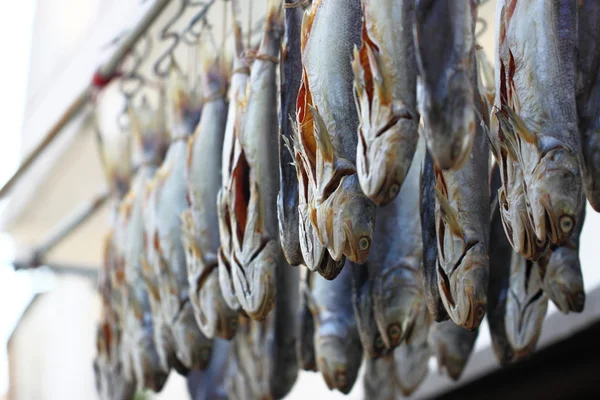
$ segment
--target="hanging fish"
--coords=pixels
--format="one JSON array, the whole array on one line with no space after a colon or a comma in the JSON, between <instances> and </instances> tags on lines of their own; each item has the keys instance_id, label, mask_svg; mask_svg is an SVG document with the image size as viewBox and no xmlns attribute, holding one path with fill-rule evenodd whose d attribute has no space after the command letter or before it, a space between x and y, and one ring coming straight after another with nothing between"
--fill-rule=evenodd
<instances>
[{"instance_id":1,"label":"hanging fish","mask_svg":"<svg viewBox=\"0 0 600 400\"><path fill-rule=\"evenodd\" d=\"M198 329L189 297L189 285L185 255L182 243L182 228L181 213L187 206L187 194L185 178L186 157L188 149L188 140L193 131L187 117L185 105L188 97L180 76L176 70L172 68L169 86L168 108L170 118L171 142L163 163L153 178L153 201L145 205L153 215L146 227L146 234L155 252L151 261L160 298L160 307L166 326L170 329L177 358L186 367L192 369L204 369L209 364L212 345L212 341L204 336Z\"/></svg>"},{"instance_id":2,"label":"hanging fish","mask_svg":"<svg viewBox=\"0 0 600 400\"><path fill-rule=\"evenodd\" d=\"M236 122L236 128L241 147L240 153L232 168L231 190L229 199L234 255L231 261L232 277L236 295L242 309L251 317L259 320L264 319L273 307L275 295L275 280L276 268L285 261L280 247L277 214L277 197L279 190L278 140L276 64L279 59L280 42L283 31L283 13L282 0L269 0L265 30L258 52L252 65L247 92L243 106L243 117Z\"/></svg>"},{"instance_id":3,"label":"hanging fish","mask_svg":"<svg viewBox=\"0 0 600 400\"><path fill-rule=\"evenodd\" d=\"M394 359L391 354L384 357L378 358L365 357L365 370L363 380L364 399L372 400L396 400L396 387L394 381Z\"/></svg>"},{"instance_id":4,"label":"hanging fish","mask_svg":"<svg viewBox=\"0 0 600 400\"><path fill-rule=\"evenodd\" d=\"M420 110L426 128L425 133L428 148L437 167L442 170L458 169L466 162L476 135L476 125L472 68L474 60L475 26L477 15L477 0L452 1L438 0L417 0L414 33L419 80L423 88L423 98Z\"/></svg>"},{"instance_id":5,"label":"hanging fish","mask_svg":"<svg viewBox=\"0 0 600 400\"><path fill-rule=\"evenodd\" d=\"M422 172L420 180L420 214L423 250L422 272L423 286L423 295L428 309L434 320L438 322L449 318L441 297L438 287L437 262L437 243L435 209L435 183L434 162L428 149L424 157Z\"/></svg>"},{"instance_id":6,"label":"hanging fish","mask_svg":"<svg viewBox=\"0 0 600 400\"><path fill-rule=\"evenodd\" d=\"M311 274L311 281L307 296L315 324L315 334L314 338L317 366L330 390L336 389L345 394L349 393L355 383L363 356L363 351L350 299L352 294L352 273L351 268L348 264L334 281L328 281L315 274Z\"/></svg>"},{"instance_id":7,"label":"hanging fish","mask_svg":"<svg viewBox=\"0 0 600 400\"><path fill-rule=\"evenodd\" d=\"M501 133L497 138L508 146L518 162L523 174L522 184L526 201L528 218L538 241L558 245L565 244L577 225L577 217L582 206L582 186L579 168L580 138L577 129L577 114L575 96L575 78L577 35L577 2L560 2L550 5L540 0L530 1L498 2L497 13L499 22L497 39L498 57L498 92L501 102L496 105ZM532 25L530 15L536 15L542 23Z\"/></svg>"},{"instance_id":8,"label":"hanging fish","mask_svg":"<svg viewBox=\"0 0 600 400\"><path fill-rule=\"evenodd\" d=\"M416 88L417 70L412 26L415 16L415 0L389 0L383 1L363 0L362 44L360 50L355 48L353 66L357 109L360 121L358 144L356 157L358 176L362 189L368 197L378 205L388 204L398 195L409 169L418 142L418 126L420 117L417 110Z\"/></svg>"},{"instance_id":9,"label":"hanging fish","mask_svg":"<svg viewBox=\"0 0 600 400\"><path fill-rule=\"evenodd\" d=\"M213 351L210 363L205 371L192 370L187 377L187 384L190 395L194 400L228 400L225 384L226 375L228 367L231 342L219 339L215 339L213 345Z\"/></svg>"},{"instance_id":10,"label":"hanging fish","mask_svg":"<svg viewBox=\"0 0 600 400\"><path fill-rule=\"evenodd\" d=\"M486 311L488 277L489 271L488 246L490 217L489 206L489 151L483 128L480 124L472 141L472 151L467 155L463 165L458 169L444 171L434 166L436 181L435 187L436 199L436 230L438 246L437 261L437 281L441 298L450 317L457 325L470 329L478 327ZM477 87L477 67L474 58L471 67L471 78L473 82L475 104L480 111L482 107ZM429 129L426 124L425 130Z\"/></svg>"},{"instance_id":11,"label":"hanging fish","mask_svg":"<svg viewBox=\"0 0 600 400\"><path fill-rule=\"evenodd\" d=\"M543 275L543 289L548 298L555 304L560 311L564 313L573 312L582 312L584 308L586 295L585 294L583 278L579 256L579 243L585 217L585 207L582 208L577 220L577 226L566 245L555 248L551 254L539 260L539 264L542 269Z\"/></svg>"},{"instance_id":12,"label":"hanging fish","mask_svg":"<svg viewBox=\"0 0 600 400\"><path fill-rule=\"evenodd\" d=\"M233 212L232 206L229 201L232 184L233 167L236 161L240 157L241 149L237 136L236 125L242 114L242 104L244 100L248 80L250 72L248 63L242 56L244 49L242 33L239 18L239 4L238 0L232 0L233 27L235 47L233 61L233 69L231 75L230 98L222 150L221 187L217 196L217 208L220 242L218 257L218 270L219 282L223 298L230 309L240 311L240 305L235 292L232 277L233 243L233 234L231 222L231 216Z\"/></svg>"},{"instance_id":13,"label":"hanging fish","mask_svg":"<svg viewBox=\"0 0 600 400\"><path fill-rule=\"evenodd\" d=\"M230 309L222 296L218 272L218 251L220 245L217 210L217 193L221 186L222 147L227 115L227 106L226 97L229 72L220 56L206 63L203 75L205 95L202 116L194 134L189 140L186 169L187 195L189 207L181 213L182 225L182 241L186 252L187 270L190 292L190 300L198 326L207 338L219 337L230 340L233 336L237 325L237 311Z\"/></svg>"},{"instance_id":14,"label":"hanging fish","mask_svg":"<svg viewBox=\"0 0 600 400\"><path fill-rule=\"evenodd\" d=\"M401 392L405 396L409 396L418 388L428 375L429 371L429 360L432 354L430 346L428 342L429 329L432 322L424 301L421 301L412 329L407 338L394 352L395 370L395 381Z\"/></svg>"},{"instance_id":15,"label":"hanging fish","mask_svg":"<svg viewBox=\"0 0 600 400\"><path fill-rule=\"evenodd\" d=\"M421 225L419 213L420 199L419 187L423 158L426 151L425 143L421 139L406 178L398 195L393 202L378 209L374 237L373 250L367 262L370 271L374 270L371 278L374 314L377 327L387 348L392 349L399 345L411 331L420 312L420 308L423 301L422 296L421 268L423 248Z\"/></svg>"},{"instance_id":16,"label":"hanging fish","mask_svg":"<svg viewBox=\"0 0 600 400\"><path fill-rule=\"evenodd\" d=\"M356 160L358 117L353 101L352 66L349 61L354 46L360 43L360 19L362 15L360 0L320 0L312 3L311 8L304 15L302 27L302 51L303 73L297 101L296 133L293 141L294 157L300 192L299 207L300 237L304 259L312 270L322 263L322 259L313 255L314 249L318 249L317 241L328 249L331 258L342 265L344 255L357 264L365 263L370 250L375 216L375 205L362 193L356 172Z\"/></svg>"},{"instance_id":17,"label":"hanging fish","mask_svg":"<svg viewBox=\"0 0 600 400\"><path fill-rule=\"evenodd\" d=\"M303 260L299 236L298 204L299 200L298 182L292 156L286 148L285 137L289 143L293 136L293 121L295 117L296 100L302 76L301 45L301 30L303 10L298 5L297 0L285 0L285 33L281 56L280 79L280 137L279 146L280 190L277 200L277 205L280 241L284 256L290 265L296 266L302 264Z\"/></svg>"},{"instance_id":18,"label":"hanging fish","mask_svg":"<svg viewBox=\"0 0 600 400\"><path fill-rule=\"evenodd\" d=\"M467 363L475 344L476 339L478 335L478 329L471 331L458 326L451 320L430 324L428 340L429 345L437 359L438 367L440 372L445 370L448 376L455 381L459 379Z\"/></svg>"},{"instance_id":19,"label":"hanging fish","mask_svg":"<svg viewBox=\"0 0 600 400\"><path fill-rule=\"evenodd\" d=\"M144 252L144 232L143 209L146 183L154 174L164 157L169 142L168 133L164 124L164 97L161 89L159 110L152 109L145 96L139 108L129 110L135 144L135 151L139 164L129 192L120 207L119 219L124 226L123 251L125 280L124 301L126 315L126 325L125 330L131 338L132 346L131 358L136 379L140 387L150 389L156 392L160 391L166 382L169 370L162 367L154 339L155 326L153 322L148 290L143 278L142 256Z\"/></svg>"},{"instance_id":20,"label":"hanging fish","mask_svg":"<svg viewBox=\"0 0 600 400\"><path fill-rule=\"evenodd\" d=\"M600 124L599 120L600 110L600 47L597 43L600 39L600 25L598 21L600 17L600 4L593 1L581 1L577 3L578 9L578 26L576 92L577 109L579 121L578 125L581 138L582 161L581 166L581 174L585 193L590 204L596 211L600 211L600 164L597 160L600 149Z\"/></svg>"},{"instance_id":21,"label":"hanging fish","mask_svg":"<svg viewBox=\"0 0 600 400\"><path fill-rule=\"evenodd\" d=\"M299 305L297 311L297 325L298 332L296 335L297 339L296 344L296 351L300 369L310 371L317 371L315 355L314 340L314 334L315 326L309 304L308 295L305 291L310 290L308 286L311 279L309 270L305 270L300 278L300 286Z\"/></svg>"}]
</instances>

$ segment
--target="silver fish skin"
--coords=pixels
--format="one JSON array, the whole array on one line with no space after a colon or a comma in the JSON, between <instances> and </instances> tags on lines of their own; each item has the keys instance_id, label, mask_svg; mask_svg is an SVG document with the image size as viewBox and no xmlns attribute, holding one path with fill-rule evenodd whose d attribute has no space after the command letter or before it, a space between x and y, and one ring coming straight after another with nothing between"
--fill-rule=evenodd
<instances>
[{"instance_id":1,"label":"silver fish skin","mask_svg":"<svg viewBox=\"0 0 600 400\"><path fill-rule=\"evenodd\" d=\"M438 239L437 279L440 295L449 316L458 325L470 330L478 327L485 314L487 303L487 290L489 271L488 251L490 218L489 205L489 148L482 125L477 127L471 150L461 169L444 171L434 167L436 176L436 231ZM474 62L472 68L472 77L475 88L474 102L480 111L482 106L476 85L477 77L477 68Z\"/></svg>"},{"instance_id":2,"label":"silver fish skin","mask_svg":"<svg viewBox=\"0 0 600 400\"><path fill-rule=\"evenodd\" d=\"M403 396L410 396L421 384L427 376L429 372L429 360L432 355L432 351L429 345L428 340L429 328L432 321L424 301L421 301L417 316L412 330L405 341L398 346L394 352L395 370L395 382Z\"/></svg>"},{"instance_id":3,"label":"silver fish skin","mask_svg":"<svg viewBox=\"0 0 600 400\"><path fill-rule=\"evenodd\" d=\"M585 217L585 207L583 207L578 218L576 228L566 245L554 249L550 255L538 260L543 272L543 289L548 298L553 302L562 313L574 312L579 313L583 311L586 297L585 292L584 283L579 256L579 249L580 237Z\"/></svg>"},{"instance_id":4,"label":"silver fish skin","mask_svg":"<svg viewBox=\"0 0 600 400\"><path fill-rule=\"evenodd\" d=\"M499 93L505 100L498 108L501 112L496 115L504 119L502 133L505 141L509 140L523 173L523 187L527 201L528 216L538 241L559 245L564 244L575 229L577 216L583 204L581 200L582 186L579 167L580 143L575 96L575 82L577 35L577 2L555 2L549 5L542 0L534 1L498 2L498 11L500 22L497 45L499 54L498 72L502 77ZM530 15L537 15L542 24L531 24Z\"/></svg>"},{"instance_id":5,"label":"silver fish skin","mask_svg":"<svg viewBox=\"0 0 600 400\"><path fill-rule=\"evenodd\" d=\"M374 268L369 264L363 266L351 263L353 277L352 282L352 302L359 335L363 348L368 359L373 359L378 358L390 352L387 348L378 329L373 308L373 296L372 281L375 275Z\"/></svg>"},{"instance_id":6,"label":"silver fish skin","mask_svg":"<svg viewBox=\"0 0 600 400\"><path fill-rule=\"evenodd\" d=\"M280 99L279 122L280 130L279 151L280 185L280 190L277 200L277 205L280 241L284 256L290 265L297 266L304 262L300 246L298 206L299 201L298 182L295 168L293 164L293 157L286 147L285 137L289 142L293 137L293 121L295 117L296 100L302 77L301 40L301 31L303 10L299 7L290 7L285 9L285 33L281 57L280 76ZM294 5L297 0L285 0L286 5Z\"/></svg>"},{"instance_id":7,"label":"silver fish skin","mask_svg":"<svg viewBox=\"0 0 600 400\"><path fill-rule=\"evenodd\" d=\"M377 327L387 348L392 349L399 345L411 330L420 312L422 297L421 267L423 251L421 224L419 211L420 203L420 180L422 164L426 148L424 141L420 140L408 173L397 197L388 205L378 208L375 229L373 251L367 262L372 282L373 309Z\"/></svg>"},{"instance_id":8,"label":"silver fish skin","mask_svg":"<svg viewBox=\"0 0 600 400\"><path fill-rule=\"evenodd\" d=\"M306 229L306 221L310 221L321 244L325 246L334 260L341 263L343 256L360 265L366 261L370 249L374 222L375 205L362 193L356 172L356 155L358 118L353 96L351 59L353 46L360 43L360 19L362 15L360 1L325 0L313 3L310 11L305 12L302 29L302 49L303 77L298 96L297 106L296 133L293 146L296 157L295 162L301 191L303 182L309 193L303 197L308 198L307 207L299 207L301 225ZM299 232L310 239L314 234L309 230ZM312 243L305 247L312 251ZM311 254L304 254L305 261ZM330 50L323 53L323 47ZM310 264L318 265L318 261Z\"/></svg>"},{"instance_id":9,"label":"silver fish skin","mask_svg":"<svg viewBox=\"0 0 600 400\"><path fill-rule=\"evenodd\" d=\"M428 339L429 346L437 359L438 367L440 372L445 371L450 378L456 381L460 378L474 347L476 339L478 335L478 330L471 331L458 326L451 320L431 324Z\"/></svg>"},{"instance_id":10,"label":"silver fish skin","mask_svg":"<svg viewBox=\"0 0 600 400\"><path fill-rule=\"evenodd\" d=\"M499 164L494 164L491 175L491 205L490 248L489 252L490 266L490 273L487 296L488 300L487 320L494 352L501 365L506 365L514 361L515 356L514 351L508 340L505 322L506 304L509 288L510 268L513 250L504 230L497 193L502 185Z\"/></svg>"},{"instance_id":11,"label":"silver fish skin","mask_svg":"<svg viewBox=\"0 0 600 400\"><path fill-rule=\"evenodd\" d=\"M365 357L365 371L363 380L364 400L396 400L396 387L394 383L394 359L392 355L387 355L387 356L375 359L369 357Z\"/></svg>"},{"instance_id":12,"label":"silver fish skin","mask_svg":"<svg viewBox=\"0 0 600 400\"><path fill-rule=\"evenodd\" d=\"M477 1L473 0L447 1L441 0L417 0L414 28L414 36L418 69L423 90L423 105L420 110L426 130L425 135L427 146L437 167L443 170L457 169L462 166L470 152L474 137L476 124L474 110L472 76L471 70L474 58L474 33L477 10Z\"/></svg>"},{"instance_id":13,"label":"silver fish skin","mask_svg":"<svg viewBox=\"0 0 600 400\"><path fill-rule=\"evenodd\" d=\"M182 212L182 242L186 252L187 272L190 290L190 299L199 328L207 338L212 338L216 336L226 339L232 339L237 325L237 311L230 309L222 296L218 273L218 254L220 244L217 209L217 195L222 183L221 171L223 142L227 116L227 103L225 99L229 74L223 62L217 57L208 64L204 73L205 99L202 116L194 134L189 141L186 168L187 196L190 207Z\"/></svg>"},{"instance_id":14,"label":"silver fish skin","mask_svg":"<svg viewBox=\"0 0 600 400\"><path fill-rule=\"evenodd\" d=\"M229 200L232 213L231 223L235 256L232 263L232 277L236 295L243 310L253 319L264 319L273 307L275 295L275 276L277 266L285 264L279 241L277 210L277 196L279 192L279 180L277 100L276 62L278 62L281 39L283 32L283 13L282 0L271 0L269 4L264 34L255 60L252 65L243 117L238 125L240 133L238 137L241 145L241 153L233 169L232 192Z\"/></svg>"},{"instance_id":15,"label":"silver fish skin","mask_svg":"<svg viewBox=\"0 0 600 400\"><path fill-rule=\"evenodd\" d=\"M250 72L249 66L242 56L244 49L243 39L239 17L239 0L231 0L232 9L235 47L230 87L230 99L223 142L221 175L222 179L221 187L217 196L217 211L219 228L220 246L218 256L218 275L223 297L229 308L235 311L239 311L240 307L233 284L231 266L233 255L233 233L231 223L231 206L228 201L230 196L233 167L241 152L241 147L236 136L236 124L242 113L241 105L245 97L247 84Z\"/></svg>"},{"instance_id":16,"label":"silver fish skin","mask_svg":"<svg viewBox=\"0 0 600 400\"><path fill-rule=\"evenodd\" d=\"M597 22L600 18L600 4L593 1L583 1L578 3L577 81L576 96L582 154L581 171L584 191L588 200L596 212L600 211L600 164L597 160L600 149L600 123L597 118L600 113L600 47L597 43L600 39L600 26Z\"/></svg>"},{"instance_id":17,"label":"silver fish skin","mask_svg":"<svg viewBox=\"0 0 600 400\"><path fill-rule=\"evenodd\" d=\"M210 363L207 369L203 371L192 370L187 377L187 384L189 393L194 400L228 400L225 384L226 375L228 367L229 356L231 345L230 341L215 339L213 346L213 352Z\"/></svg>"},{"instance_id":18,"label":"silver fish skin","mask_svg":"<svg viewBox=\"0 0 600 400\"><path fill-rule=\"evenodd\" d=\"M349 393L355 383L363 356L363 351L352 306L350 299L352 294L352 273L350 265L346 265L339 275L335 280L329 281L316 274L311 274L312 279L308 298L315 324L315 334L314 338L317 366L330 390L336 389L345 394Z\"/></svg>"},{"instance_id":19,"label":"silver fish skin","mask_svg":"<svg viewBox=\"0 0 600 400\"><path fill-rule=\"evenodd\" d=\"M429 151L426 151L424 159L420 182L420 216L423 248L422 246L423 257L422 264L423 295L429 311L435 321L439 322L449 318L441 297L438 287L437 276L437 242L435 212L435 182L434 163Z\"/></svg>"},{"instance_id":20,"label":"silver fish skin","mask_svg":"<svg viewBox=\"0 0 600 400\"><path fill-rule=\"evenodd\" d=\"M398 194L410 167L413 156L417 146L419 115L417 109L416 89L417 71L412 25L415 17L415 0L387 0L383 1L363 0L363 16L362 43L360 50L355 49L353 66L357 101L357 109L360 121L358 146L356 155L358 176L362 189L368 197L380 206L390 203Z\"/></svg>"},{"instance_id":21,"label":"silver fish skin","mask_svg":"<svg viewBox=\"0 0 600 400\"><path fill-rule=\"evenodd\" d=\"M535 350L547 309L548 299L543 290L540 266L535 262L527 260L520 254L512 253L509 283L509 289L506 302L505 323L508 341L513 349L515 360L524 358L532 354Z\"/></svg>"}]
</instances>

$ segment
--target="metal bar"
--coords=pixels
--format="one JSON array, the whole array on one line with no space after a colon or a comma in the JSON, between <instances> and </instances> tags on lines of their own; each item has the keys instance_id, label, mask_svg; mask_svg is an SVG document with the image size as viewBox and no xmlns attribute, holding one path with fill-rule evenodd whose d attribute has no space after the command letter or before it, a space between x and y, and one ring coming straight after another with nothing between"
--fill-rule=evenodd
<instances>
[{"instance_id":1,"label":"metal bar","mask_svg":"<svg viewBox=\"0 0 600 400\"><path fill-rule=\"evenodd\" d=\"M43 259L49 251L71 234L99 210L109 197L110 192L107 188L103 190L82 204L71 213L59 221L56 225L41 243L32 251L32 261L33 267L41 264Z\"/></svg>"},{"instance_id":2,"label":"metal bar","mask_svg":"<svg viewBox=\"0 0 600 400\"><path fill-rule=\"evenodd\" d=\"M54 262L50 263L44 263L38 268L47 268L52 272L59 275L73 275L88 278L93 280L97 279L97 275L100 270L100 266L85 266L74 264L57 263ZM26 261L13 261L13 266L14 270L26 270L32 268L30 263Z\"/></svg>"},{"instance_id":3,"label":"metal bar","mask_svg":"<svg viewBox=\"0 0 600 400\"><path fill-rule=\"evenodd\" d=\"M114 77L121 62L156 19L170 2L172 0L156 0L144 15L135 27L119 45L110 58L103 64L98 69L90 85L82 91L56 123L33 150L26 156L16 171L0 189L0 200L5 197L12 188L40 155L56 138L63 130L63 128L83 110L95 88L101 87L105 85Z\"/></svg>"}]
</instances>

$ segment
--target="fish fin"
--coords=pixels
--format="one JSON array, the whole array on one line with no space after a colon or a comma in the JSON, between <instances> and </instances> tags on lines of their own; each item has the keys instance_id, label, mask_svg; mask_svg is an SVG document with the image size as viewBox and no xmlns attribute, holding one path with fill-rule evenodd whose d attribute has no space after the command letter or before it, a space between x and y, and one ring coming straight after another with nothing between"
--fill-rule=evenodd
<instances>
[{"instance_id":1,"label":"fish fin","mask_svg":"<svg viewBox=\"0 0 600 400\"><path fill-rule=\"evenodd\" d=\"M502 110L497 110L494 115L495 115L498 121L500 130L502 135L501 141L501 145L509 154L512 159L520 162L520 154L518 145L518 141L513 131L512 125L507 117L504 112L505 108L503 106Z\"/></svg>"},{"instance_id":2,"label":"fish fin","mask_svg":"<svg viewBox=\"0 0 600 400\"><path fill-rule=\"evenodd\" d=\"M511 107L506 107L507 115L514 129L514 132L523 140L528 143L535 145L537 144L536 136L530 131L525 122Z\"/></svg>"},{"instance_id":3,"label":"fish fin","mask_svg":"<svg viewBox=\"0 0 600 400\"><path fill-rule=\"evenodd\" d=\"M316 140L317 146L321 152L324 160L330 163L334 161L334 157L333 148L325 123L317 110L311 105L307 105L313 117L315 124L314 131L314 135Z\"/></svg>"},{"instance_id":4,"label":"fish fin","mask_svg":"<svg viewBox=\"0 0 600 400\"><path fill-rule=\"evenodd\" d=\"M436 198L440 207L441 212L441 216L450 230L454 235L459 237L464 238L462 230L460 226L455 212L451 205L446 197L439 188L437 182L435 188L434 186Z\"/></svg>"}]
</instances>

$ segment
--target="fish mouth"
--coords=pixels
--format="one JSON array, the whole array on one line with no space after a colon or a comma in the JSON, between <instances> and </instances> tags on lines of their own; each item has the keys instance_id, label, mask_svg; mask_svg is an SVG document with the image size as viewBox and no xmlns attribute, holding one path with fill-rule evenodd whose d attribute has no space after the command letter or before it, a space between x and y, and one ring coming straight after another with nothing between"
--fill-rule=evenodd
<instances>
[{"instance_id":1,"label":"fish mouth","mask_svg":"<svg viewBox=\"0 0 600 400\"><path fill-rule=\"evenodd\" d=\"M351 390L357 378L362 356L362 352L360 345L356 347L353 339L339 337L337 336L324 336L317 339L317 361L318 369L321 373L329 389L332 390L336 389L344 394L348 394ZM347 343L350 339L351 343Z\"/></svg>"},{"instance_id":2,"label":"fish mouth","mask_svg":"<svg viewBox=\"0 0 600 400\"><path fill-rule=\"evenodd\" d=\"M184 302L178 316L174 320L172 326L173 337L175 346L176 355L179 360L186 367L192 369L204 369L208 366L212 352L212 340L208 340L200 331L196 322L191 305L188 300Z\"/></svg>"},{"instance_id":3,"label":"fish mouth","mask_svg":"<svg viewBox=\"0 0 600 400\"><path fill-rule=\"evenodd\" d=\"M558 281L554 281L544 286L548 293L548 296L562 313L566 314L570 312L574 312L579 313L583 311L586 297L583 288L576 290L570 284Z\"/></svg>"}]
</instances>

